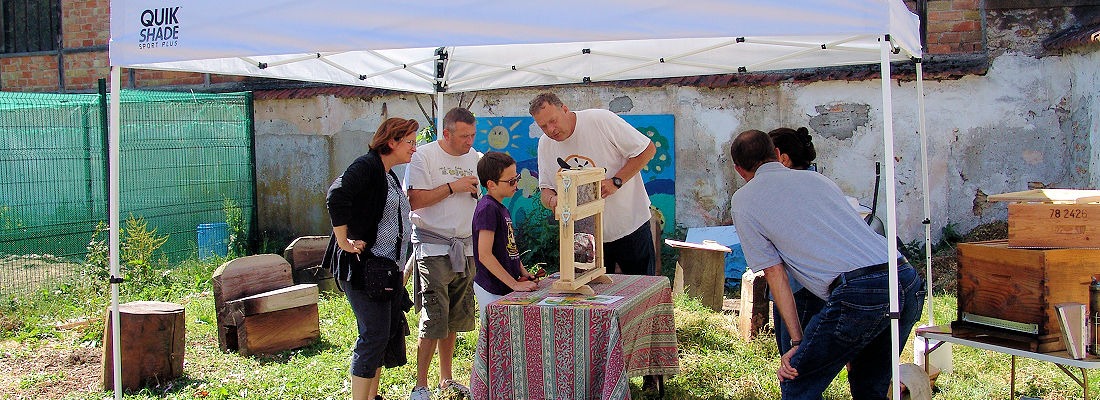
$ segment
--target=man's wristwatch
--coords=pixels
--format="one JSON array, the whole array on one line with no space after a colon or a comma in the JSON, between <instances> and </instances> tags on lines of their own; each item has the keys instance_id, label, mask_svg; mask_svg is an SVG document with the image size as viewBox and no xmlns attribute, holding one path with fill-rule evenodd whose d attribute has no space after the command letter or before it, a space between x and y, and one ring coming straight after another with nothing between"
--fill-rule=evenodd
<instances>
[{"instance_id":1,"label":"man's wristwatch","mask_svg":"<svg viewBox=\"0 0 1100 400\"><path fill-rule=\"evenodd\" d=\"M621 188L623 184L623 180L617 177L612 177L611 180L613 184L616 188Z\"/></svg>"},{"instance_id":2,"label":"man's wristwatch","mask_svg":"<svg viewBox=\"0 0 1100 400\"><path fill-rule=\"evenodd\" d=\"M795 340L791 339L789 343L791 348L792 347L798 346L801 344L802 340Z\"/></svg>"}]
</instances>

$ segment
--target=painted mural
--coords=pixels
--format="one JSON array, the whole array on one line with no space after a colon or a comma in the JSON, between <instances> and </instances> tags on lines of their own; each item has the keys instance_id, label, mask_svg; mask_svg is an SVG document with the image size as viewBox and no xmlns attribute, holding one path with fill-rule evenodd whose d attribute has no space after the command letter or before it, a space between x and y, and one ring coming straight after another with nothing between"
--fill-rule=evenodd
<instances>
[{"instance_id":1,"label":"painted mural","mask_svg":"<svg viewBox=\"0 0 1100 400\"><path fill-rule=\"evenodd\" d=\"M542 133L530 116L522 117L477 117L477 138L474 144L475 149L482 152L501 151L510 154L517 162L517 171L521 177L516 195L503 202L509 209L518 232L517 240L528 253L524 257L525 265L531 265L535 262L546 262L556 266L557 240L557 225L553 221L551 212L541 206L538 185L537 144ZM656 155L640 173L659 221L654 221L662 224L662 236L671 237L675 228L675 201L674 116L670 114L655 115L621 115L625 120L652 140L656 147Z\"/></svg>"}]
</instances>

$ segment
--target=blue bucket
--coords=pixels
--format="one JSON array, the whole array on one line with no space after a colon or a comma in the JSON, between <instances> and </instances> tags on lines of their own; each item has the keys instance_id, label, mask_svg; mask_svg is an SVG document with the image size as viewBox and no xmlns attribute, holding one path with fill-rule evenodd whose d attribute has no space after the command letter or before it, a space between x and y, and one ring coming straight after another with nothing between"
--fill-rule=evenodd
<instances>
[{"instance_id":1,"label":"blue bucket","mask_svg":"<svg viewBox=\"0 0 1100 400\"><path fill-rule=\"evenodd\" d=\"M219 223L211 223L199 224L196 229L197 235L198 257L201 261L216 255L224 258L228 252L228 228L226 223L221 222Z\"/></svg>"}]
</instances>

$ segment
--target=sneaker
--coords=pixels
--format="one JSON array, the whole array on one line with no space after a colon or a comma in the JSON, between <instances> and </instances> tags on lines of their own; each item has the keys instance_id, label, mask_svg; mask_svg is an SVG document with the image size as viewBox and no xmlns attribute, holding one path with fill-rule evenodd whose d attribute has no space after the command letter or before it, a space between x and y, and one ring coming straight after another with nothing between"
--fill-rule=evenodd
<instances>
[{"instance_id":1,"label":"sneaker","mask_svg":"<svg viewBox=\"0 0 1100 400\"><path fill-rule=\"evenodd\" d=\"M465 386L461 384L454 380L449 379L445 381L441 382L440 387L441 392L449 390L455 392L462 394L466 399L472 398L470 390Z\"/></svg>"},{"instance_id":2,"label":"sneaker","mask_svg":"<svg viewBox=\"0 0 1100 400\"><path fill-rule=\"evenodd\" d=\"M410 395L409 400L432 400L431 392L425 387L416 387L411 391Z\"/></svg>"}]
</instances>

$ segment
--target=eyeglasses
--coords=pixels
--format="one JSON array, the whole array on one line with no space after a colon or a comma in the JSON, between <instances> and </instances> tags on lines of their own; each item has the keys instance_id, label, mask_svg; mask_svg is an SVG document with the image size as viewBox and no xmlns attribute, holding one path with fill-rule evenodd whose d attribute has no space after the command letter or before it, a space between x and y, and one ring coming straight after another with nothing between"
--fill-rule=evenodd
<instances>
[{"instance_id":1,"label":"eyeglasses","mask_svg":"<svg viewBox=\"0 0 1100 400\"><path fill-rule=\"evenodd\" d=\"M510 186L514 186L517 185L519 180L520 180L520 176L516 174L516 176L510 179L506 180L494 180L501 183L506 183L510 185Z\"/></svg>"},{"instance_id":2,"label":"eyeglasses","mask_svg":"<svg viewBox=\"0 0 1100 400\"><path fill-rule=\"evenodd\" d=\"M403 142L415 147L417 146L417 142L416 139L412 139L408 140L399 140L399 142Z\"/></svg>"}]
</instances>

